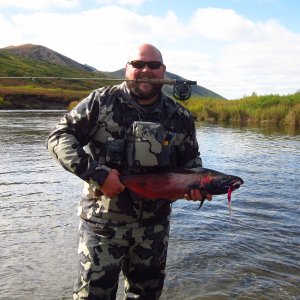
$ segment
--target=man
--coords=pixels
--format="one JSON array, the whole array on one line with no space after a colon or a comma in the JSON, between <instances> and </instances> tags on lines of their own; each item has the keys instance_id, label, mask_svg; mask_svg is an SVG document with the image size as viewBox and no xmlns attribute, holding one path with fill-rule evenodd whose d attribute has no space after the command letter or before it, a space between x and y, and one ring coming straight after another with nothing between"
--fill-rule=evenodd
<instances>
[{"instance_id":1,"label":"man","mask_svg":"<svg viewBox=\"0 0 300 300\"><path fill-rule=\"evenodd\" d=\"M126 65L126 81L119 85L97 89L81 102L71 112L67 113L48 138L48 149L64 168L78 176L84 180L84 187L79 209L81 219L79 229L79 275L74 290L74 299L115 299L120 271L124 274L126 299L158 299L162 292L165 275L171 207L170 201L141 199L125 188L120 179L120 174L157 171L158 177L160 169L178 167L191 168L201 166L195 132L195 127L190 113L171 99L161 93L162 84L138 83L137 79L163 79L166 70L160 51L151 44L141 44L131 53L129 61ZM202 200L199 190L195 189L188 195L181 195L189 200Z\"/></svg>"}]
</instances>

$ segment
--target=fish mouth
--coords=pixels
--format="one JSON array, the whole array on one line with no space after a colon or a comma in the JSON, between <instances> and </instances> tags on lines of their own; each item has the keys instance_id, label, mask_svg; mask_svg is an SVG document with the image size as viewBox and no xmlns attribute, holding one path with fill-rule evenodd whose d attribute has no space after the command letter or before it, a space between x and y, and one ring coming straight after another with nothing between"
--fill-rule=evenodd
<instances>
[{"instance_id":1,"label":"fish mouth","mask_svg":"<svg viewBox=\"0 0 300 300\"><path fill-rule=\"evenodd\" d=\"M230 186L231 190L233 191L237 189L244 183L242 179L238 179L234 181Z\"/></svg>"},{"instance_id":2,"label":"fish mouth","mask_svg":"<svg viewBox=\"0 0 300 300\"><path fill-rule=\"evenodd\" d=\"M221 193L225 193L229 190L233 191L238 189L244 182L241 178L237 177L234 178L230 177L224 180L220 181L219 186L217 189Z\"/></svg>"}]
</instances>

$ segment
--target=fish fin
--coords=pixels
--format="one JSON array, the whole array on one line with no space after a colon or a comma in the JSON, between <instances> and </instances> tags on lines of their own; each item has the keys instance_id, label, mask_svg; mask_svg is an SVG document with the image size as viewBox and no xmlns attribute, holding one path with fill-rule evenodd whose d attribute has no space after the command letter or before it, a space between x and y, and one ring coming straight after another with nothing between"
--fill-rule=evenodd
<instances>
[{"instance_id":1,"label":"fish fin","mask_svg":"<svg viewBox=\"0 0 300 300\"><path fill-rule=\"evenodd\" d=\"M202 198L201 202L198 209L199 210L202 206L203 204L206 199L206 197L208 193L206 189L202 187L200 187L200 190L199 188Z\"/></svg>"},{"instance_id":2,"label":"fish fin","mask_svg":"<svg viewBox=\"0 0 300 300\"><path fill-rule=\"evenodd\" d=\"M199 204L198 211L202 206L203 204L206 199L207 194L207 190L202 187L198 184L192 184L194 185L189 185L188 188L191 189L196 189L200 190L201 196L202 196L202 200L200 202L200 206Z\"/></svg>"},{"instance_id":3,"label":"fish fin","mask_svg":"<svg viewBox=\"0 0 300 300\"><path fill-rule=\"evenodd\" d=\"M199 201L201 202L198 208L198 210L201 208L205 200L204 198L203 200Z\"/></svg>"}]
</instances>

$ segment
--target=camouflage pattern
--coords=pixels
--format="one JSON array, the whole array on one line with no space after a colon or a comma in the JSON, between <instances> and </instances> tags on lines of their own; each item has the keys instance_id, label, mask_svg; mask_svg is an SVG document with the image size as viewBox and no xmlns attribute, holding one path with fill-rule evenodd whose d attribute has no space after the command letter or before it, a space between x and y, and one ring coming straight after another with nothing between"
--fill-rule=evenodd
<instances>
[{"instance_id":1,"label":"camouflage pattern","mask_svg":"<svg viewBox=\"0 0 300 300\"><path fill-rule=\"evenodd\" d=\"M79 233L79 250L78 248L80 272L74 290L74 299L91 299L96 300L115 299L118 286L119 272L123 271L125 282L125 291L126 299L136 299L153 300L158 299L162 292L165 275L165 271L169 230L169 219L163 219L160 225L151 225L138 227L132 226L122 226L114 228L107 226L89 222L82 220L80 224Z\"/></svg>"},{"instance_id":2,"label":"camouflage pattern","mask_svg":"<svg viewBox=\"0 0 300 300\"><path fill-rule=\"evenodd\" d=\"M161 167L169 165L169 141L166 133L163 128L162 124L153 122L135 121L132 127L132 150L127 152L127 161L130 166L146 166L148 167L161 166Z\"/></svg>"},{"instance_id":3,"label":"camouflage pattern","mask_svg":"<svg viewBox=\"0 0 300 300\"><path fill-rule=\"evenodd\" d=\"M104 236L95 233L93 238L87 238L91 230L81 227L83 235L79 249L82 258L78 289L84 294L89 290L87 281L104 273L112 274L120 269L120 264L125 264L124 256L132 255L132 258L140 258L139 262L128 267L131 273L136 269L145 272L143 268L150 267L149 278L144 282L148 286L152 284L159 295L162 286L165 263L159 264L155 258L148 260L148 255L155 255L156 250L150 251L156 244L156 240L160 235L156 234L154 243L152 230L164 232L159 243L160 254L164 257L167 250L167 235L171 210L170 201L160 200L151 201L137 197L126 190L116 197L110 198L100 193L100 188L111 168L118 169L120 173L135 173L146 172L155 170L159 172L159 167L140 166L139 162L145 160L142 156L141 150L136 144L137 138L133 139L135 126L139 133L141 122L153 122L161 125L155 133L156 138L149 146L152 155L149 160L161 166L163 161L168 161L168 167L183 167L190 168L202 166L199 155L194 123L190 112L180 105L162 94L159 102L150 109L145 109L137 104L132 98L125 82L123 84L99 89L94 91L71 111L65 115L48 137L48 149L64 168L84 180L83 192L80 203L78 213L81 218L112 233L103 243ZM134 158L135 164L129 164L131 147L137 148L138 152ZM137 243L141 238L149 252L142 250L141 254L134 253L140 248ZM93 255L90 244L106 245L106 249L98 248ZM98 280L98 288L93 287L94 292L102 289L106 281ZM113 286L109 288L113 295L116 286L117 278L115 274ZM147 134L147 126L143 126L143 136L138 137L144 139ZM99 299L83 296L77 299ZM148 135L153 131L152 124L148 129ZM148 299L155 299L156 296Z\"/></svg>"},{"instance_id":4,"label":"camouflage pattern","mask_svg":"<svg viewBox=\"0 0 300 300\"><path fill-rule=\"evenodd\" d=\"M142 222L147 219L156 220L170 214L170 204L163 201L150 202L137 199L127 191L111 199L100 194L99 189L108 174L110 168L117 168L121 173L128 172L139 172L152 171L152 168L129 167L124 156L122 161L118 162L110 161L106 146L107 140L111 138L123 140L131 134L134 121L148 121L162 123L165 132L164 143L168 144L170 167L183 167L190 168L202 166L198 150L198 146L195 134L195 127L191 115L187 110L177 103L163 95L161 100L151 112L145 111L132 99L125 83L121 85L103 88L96 90L71 111L63 117L61 121L49 136L48 141L48 149L64 168L84 180L83 196L79 208L79 215L83 218L98 223L117 226L138 221Z\"/></svg>"}]
</instances>

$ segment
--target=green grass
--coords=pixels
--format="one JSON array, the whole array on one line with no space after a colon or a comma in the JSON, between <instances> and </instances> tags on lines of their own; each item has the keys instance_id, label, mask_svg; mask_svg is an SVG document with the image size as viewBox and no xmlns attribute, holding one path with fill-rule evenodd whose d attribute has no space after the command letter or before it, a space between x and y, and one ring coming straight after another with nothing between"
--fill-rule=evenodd
<instances>
[{"instance_id":1,"label":"green grass","mask_svg":"<svg viewBox=\"0 0 300 300\"><path fill-rule=\"evenodd\" d=\"M193 114L198 121L208 121L250 123L262 123L285 124L291 124L296 126L300 126L300 93L296 93L294 94L282 96L278 95L252 96L243 98L238 100L218 100L210 98L193 98L183 104L193 113Z\"/></svg>"}]
</instances>

